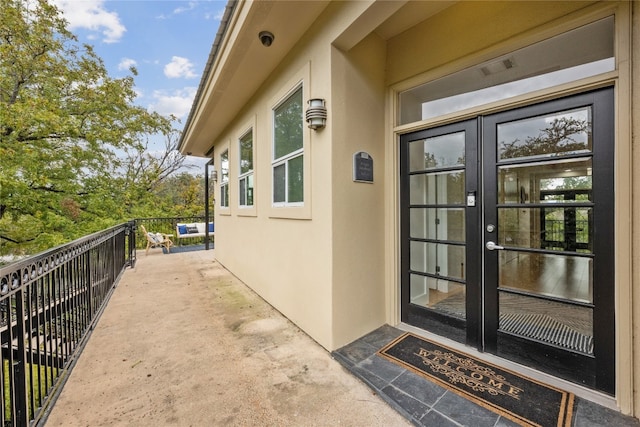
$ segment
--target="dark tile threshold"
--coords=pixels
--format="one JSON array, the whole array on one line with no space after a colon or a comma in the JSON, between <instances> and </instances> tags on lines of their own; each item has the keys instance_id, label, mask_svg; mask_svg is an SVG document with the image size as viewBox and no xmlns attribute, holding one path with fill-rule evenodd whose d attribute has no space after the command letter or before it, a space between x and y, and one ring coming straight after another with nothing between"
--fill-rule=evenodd
<instances>
[{"instance_id":1,"label":"dark tile threshold","mask_svg":"<svg viewBox=\"0 0 640 427\"><path fill-rule=\"evenodd\" d=\"M462 426L485 427L511 427L517 424L474 403L455 393L451 392L435 383L377 355L376 352L404 332L388 325L384 326L333 352L333 357L354 375L366 384L394 409L417 426L457 427ZM608 426L627 427L640 427L640 421L613 410L576 396L577 403L573 421L574 427Z\"/></svg>"}]
</instances>

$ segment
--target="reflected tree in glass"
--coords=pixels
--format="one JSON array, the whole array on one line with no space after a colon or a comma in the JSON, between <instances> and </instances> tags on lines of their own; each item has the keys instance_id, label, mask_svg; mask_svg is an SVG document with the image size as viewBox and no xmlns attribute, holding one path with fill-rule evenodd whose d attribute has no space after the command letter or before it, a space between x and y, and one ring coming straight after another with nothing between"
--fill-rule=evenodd
<instances>
[{"instance_id":1,"label":"reflected tree in glass","mask_svg":"<svg viewBox=\"0 0 640 427\"><path fill-rule=\"evenodd\" d=\"M300 149L303 147L303 119L302 96L302 90L300 89L278 107L274 112L274 160L280 158Z\"/></svg>"},{"instance_id":2,"label":"reflected tree in glass","mask_svg":"<svg viewBox=\"0 0 640 427\"><path fill-rule=\"evenodd\" d=\"M590 121L574 117L570 115L555 117L546 128L540 129L538 135L528 135L523 139L516 137L511 142L501 141L499 145L499 154L501 159L520 158L544 155L552 155L558 153L584 152L590 150L591 132L591 125ZM511 123L505 126L522 126L524 132L526 125L517 123ZM536 118L537 122L542 118ZM500 128L506 125L499 125Z\"/></svg>"}]
</instances>

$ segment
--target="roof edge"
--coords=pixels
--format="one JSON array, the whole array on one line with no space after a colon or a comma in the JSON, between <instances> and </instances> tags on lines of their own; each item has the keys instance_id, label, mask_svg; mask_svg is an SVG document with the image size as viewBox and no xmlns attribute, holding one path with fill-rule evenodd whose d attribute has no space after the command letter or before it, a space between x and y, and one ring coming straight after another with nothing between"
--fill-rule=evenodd
<instances>
[{"instance_id":1,"label":"roof edge","mask_svg":"<svg viewBox=\"0 0 640 427\"><path fill-rule=\"evenodd\" d=\"M198 107L207 82L207 78L218 55L221 43L229 27L230 19L234 11L239 0L228 0L226 5L224 14L220 22L207 62L203 71L199 85L188 116L179 139L177 150L181 153L185 139L185 132L190 126L196 111Z\"/></svg>"}]
</instances>

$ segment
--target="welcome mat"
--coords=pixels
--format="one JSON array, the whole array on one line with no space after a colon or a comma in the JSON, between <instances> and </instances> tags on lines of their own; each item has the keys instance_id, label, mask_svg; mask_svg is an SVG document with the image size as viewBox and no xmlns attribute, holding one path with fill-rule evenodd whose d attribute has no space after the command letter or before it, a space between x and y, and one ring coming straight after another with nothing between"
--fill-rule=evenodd
<instances>
[{"instance_id":1,"label":"welcome mat","mask_svg":"<svg viewBox=\"0 0 640 427\"><path fill-rule=\"evenodd\" d=\"M466 354L409 333L405 333L377 352L379 355L412 371L482 406L523 426L571 426L574 407L574 394L564 391L520 375L516 373L476 359Z\"/></svg>"}]
</instances>

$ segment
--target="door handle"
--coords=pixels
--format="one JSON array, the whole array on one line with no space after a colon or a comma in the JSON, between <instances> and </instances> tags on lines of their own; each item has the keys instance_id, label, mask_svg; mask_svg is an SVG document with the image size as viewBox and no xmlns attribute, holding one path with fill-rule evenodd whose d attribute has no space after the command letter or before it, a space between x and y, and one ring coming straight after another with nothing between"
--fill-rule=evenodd
<instances>
[{"instance_id":1,"label":"door handle","mask_svg":"<svg viewBox=\"0 0 640 427\"><path fill-rule=\"evenodd\" d=\"M486 246L487 249L492 251L495 250L502 250L505 248L502 246L500 246L496 244L496 243L492 241L488 241L485 246Z\"/></svg>"}]
</instances>

